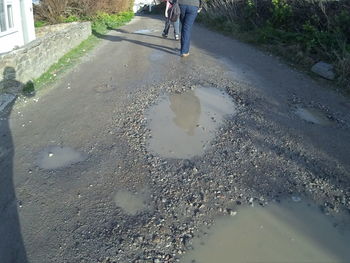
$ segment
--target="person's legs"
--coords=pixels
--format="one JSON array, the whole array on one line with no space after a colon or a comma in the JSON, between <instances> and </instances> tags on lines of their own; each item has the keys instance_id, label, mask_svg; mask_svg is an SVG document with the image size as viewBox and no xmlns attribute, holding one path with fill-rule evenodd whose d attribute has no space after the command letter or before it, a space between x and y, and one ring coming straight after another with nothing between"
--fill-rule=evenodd
<instances>
[{"instance_id":1,"label":"person's legs","mask_svg":"<svg viewBox=\"0 0 350 263\"><path fill-rule=\"evenodd\" d=\"M183 26L185 18L186 9L187 5L179 5L180 7L180 14L181 30L181 52L182 50L182 49L184 41ZM182 52L181 53L182 55Z\"/></svg>"},{"instance_id":2,"label":"person's legs","mask_svg":"<svg viewBox=\"0 0 350 263\"><path fill-rule=\"evenodd\" d=\"M174 32L175 38L179 36L179 19L177 19L177 21L173 23L174 28Z\"/></svg>"},{"instance_id":3,"label":"person's legs","mask_svg":"<svg viewBox=\"0 0 350 263\"><path fill-rule=\"evenodd\" d=\"M167 37L168 35L169 30L170 26L170 20L171 19L167 18L165 23L165 27L162 34L163 37Z\"/></svg>"},{"instance_id":4,"label":"person's legs","mask_svg":"<svg viewBox=\"0 0 350 263\"><path fill-rule=\"evenodd\" d=\"M190 46L191 30L194 22L197 15L198 9L198 7L185 5L181 5L183 6L180 6L181 10L181 20L182 24L181 37L181 54L188 54ZM184 14L183 12L184 9Z\"/></svg>"}]
</instances>

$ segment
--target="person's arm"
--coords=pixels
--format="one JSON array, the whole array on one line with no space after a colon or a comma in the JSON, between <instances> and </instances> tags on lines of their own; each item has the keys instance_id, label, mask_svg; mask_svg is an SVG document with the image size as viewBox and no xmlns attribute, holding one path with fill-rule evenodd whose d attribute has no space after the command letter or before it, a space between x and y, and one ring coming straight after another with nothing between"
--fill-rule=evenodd
<instances>
[{"instance_id":1,"label":"person's arm","mask_svg":"<svg viewBox=\"0 0 350 263\"><path fill-rule=\"evenodd\" d=\"M168 16L168 12L170 5L169 1L166 1L165 15L166 19Z\"/></svg>"}]
</instances>

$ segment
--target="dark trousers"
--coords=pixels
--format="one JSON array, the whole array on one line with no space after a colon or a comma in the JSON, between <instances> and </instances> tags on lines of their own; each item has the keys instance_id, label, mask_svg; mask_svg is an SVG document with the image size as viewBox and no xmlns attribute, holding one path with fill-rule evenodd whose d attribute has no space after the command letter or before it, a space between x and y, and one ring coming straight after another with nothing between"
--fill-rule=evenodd
<instances>
[{"instance_id":1,"label":"dark trousers","mask_svg":"<svg viewBox=\"0 0 350 263\"><path fill-rule=\"evenodd\" d=\"M165 35L168 35L171 23L172 25L173 23L174 29L174 36L179 35L179 19L175 22L171 22L169 18L166 18L165 27L163 31L164 36Z\"/></svg>"},{"instance_id":2,"label":"dark trousers","mask_svg":"<svg viewBox=\"0 0 350 263\"><path fill-rule=\"evenodd\" d=\"M191 34L192 27L198 13L199 8L195 6L185 5L180 5L181 12L180 19L182 25L181 34L181 54L184 54L189 53L190 44Z\"/></svg>"}]
</instances>

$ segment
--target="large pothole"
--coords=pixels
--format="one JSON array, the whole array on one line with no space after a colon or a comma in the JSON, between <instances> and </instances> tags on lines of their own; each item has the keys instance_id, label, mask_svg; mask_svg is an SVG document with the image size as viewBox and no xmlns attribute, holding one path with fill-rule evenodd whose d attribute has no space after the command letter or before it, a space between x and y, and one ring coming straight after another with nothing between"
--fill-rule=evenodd
<instances>
[{"instance_id":1,"label":"large pothole","mask_svg":"<svg viewBox=\"0 0 350 263\"><path fill-rule=\"evenodd\" d=\"M215 136L217 131L224 122L226 117L235 113L237 109L235 104L231 98L226 92L213 88L208 88L200 87L181 93L175 93L162 97L157 104L152 107L146 115L149 120L149 125L151 132L151 137L149 141L149 150L167 158L190 158L204 153L210 142Z\"/></svg>"},{"instance_id":2,"label":"large pothole","mask_svg":"<svg viewBox=\"0 0 350 263\"><path fill-rule=\"evenodd\" d=\"M350 252L348 248L350 241L350 234L349 229L344 229L340 227L335 227L334 223L316 207L308 205L307 203L298 200L298 202L289 202L285 201L279 204L272 204L267 207L247 207L237 212L230 212L235 217L226 217L217 220L213 228L209 229L206 236L196 239L193 244L194 249L180 261L184 263L197 262L203 263L224 262L244 263L249 262L289 263L300 262L318 263L334 262L349 262L350 256Z\"/></svg>"}]
</instances>

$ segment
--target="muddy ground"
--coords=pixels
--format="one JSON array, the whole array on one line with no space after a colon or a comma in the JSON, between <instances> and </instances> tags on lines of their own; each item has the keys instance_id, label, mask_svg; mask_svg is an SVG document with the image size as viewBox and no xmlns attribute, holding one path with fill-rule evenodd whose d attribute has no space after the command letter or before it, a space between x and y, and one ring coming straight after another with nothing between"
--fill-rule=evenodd
<instances>
[{"instance_id":1,"label":"muddy ground","mask_svg":"<svg viewBox=\"0 0 350 263\"><path fill-rule=\"evenodd\" d=\"M183 254L190 250L192 239L200 234L204 226L211 225L218 216L239 214L240 206L266 206L270 203L292 198L306 200L345 225L349 223L350 201L350 100L327 87L327 83L316 81L305 74L292 69L276 58L245 44L210 31L198 25L194 27L191 54L187 59L178 57L178 41L160 38L163 22L157 17L136 17L130 24L105 35L100 45L84 58L83 62L52 87L48 87L32 99L21 99L1 118L1 223L0 231L6 239L1 241L0 252L5 262L178 262ZM151 136L149 110L168 94L182 93L202 87L213 88L228 94L235 106L235 112L227 115L203 154L188 158L165 158L148 147Z\"/></svg>"}]
</instances>

